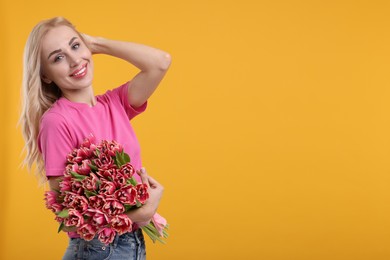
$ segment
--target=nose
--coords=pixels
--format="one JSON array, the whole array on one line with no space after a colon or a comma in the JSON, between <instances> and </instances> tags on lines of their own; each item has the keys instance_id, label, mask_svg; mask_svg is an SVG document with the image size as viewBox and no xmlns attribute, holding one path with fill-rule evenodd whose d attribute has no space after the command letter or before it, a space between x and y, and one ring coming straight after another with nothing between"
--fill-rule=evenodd
<instances>
[{"instance_id":1,"label":"nose","mask_svg":"<svg viewBox=\"0 0 390 260\"><path fill-rule=\"evenodd\" d=\"M80 64L81 60L81 58L76 54L72 53L71 52L68 56L70 67L76 67Z\"/></svg>"}]
</instances>

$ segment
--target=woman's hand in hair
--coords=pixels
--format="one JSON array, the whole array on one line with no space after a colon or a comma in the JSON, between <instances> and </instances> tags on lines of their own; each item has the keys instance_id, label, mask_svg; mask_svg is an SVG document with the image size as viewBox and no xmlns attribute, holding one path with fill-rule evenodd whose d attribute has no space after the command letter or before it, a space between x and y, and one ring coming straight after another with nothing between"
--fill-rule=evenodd
<instances>
[{"instance_id":1,"label":"woman's hand in hair","mask_svg":"<svg viewBox=\"0 0 390 260\"><path fill-rule=\"evenodd\" d=\"M97 42L99 37L95 37L85 34L81 34L83 38L84 42L87 46L91 52L92 54L96 54L101 53L98 50L98 46Z\"/></svg>"}]
</instances>

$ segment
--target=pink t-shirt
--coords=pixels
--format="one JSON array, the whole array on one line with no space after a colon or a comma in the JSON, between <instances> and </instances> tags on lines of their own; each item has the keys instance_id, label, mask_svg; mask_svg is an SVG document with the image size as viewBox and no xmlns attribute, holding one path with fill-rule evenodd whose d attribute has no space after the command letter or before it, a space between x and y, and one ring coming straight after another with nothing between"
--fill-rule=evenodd
<instances>
[{"instance_id":1,"label":"pink t-shirt","mask_svg":"<svg viewBox=\"0 0 390 260\"><path fill-rule=\"evenodd\" d=\"M125 152L129 154L132 164L137 171L142 167L139 142L129 121L146 109L147 102L137 108L132 107L128 102L128 83L109 91L102 95L96 96L97 102L95 106L91 107L87 104L74 102L62 97L55 102L49 110L45 112L41 119L40 130L38 137L38 147L43 156L46 174L48 176L62 176L66 165L66 157L74 148L78 148L85 138L92 134L96 137L96 143L104 139L109 141L114 140L123 145Z\"/></svg>"},{"instance_id":2,"label":"pink t-shirt","mask_svg":"<svg viewBox=\"0 0 390 260\"><path fill-rule=\"evenodd\" d=\"M91 107L88 104L72 102L63 97L57 100L48 111L45 112L41 119L39 135L38 136L38 147L43 156L46 174L48 177L53 176L62 176L66 165L66 157L74 148L78 148L86 137L93 133L97 143L104 139L109 141L115 140L123 146L125 152L129 154L132 164L137 171L142 167L139 142L129 121L146 109L147 102L137 108L133 108L128 102L128 82L118 88L111 90L102 95L96 96L97 102L95 106ZM68 232L69 237L79 237L78 233L72 232ZM139 175L135 175L136 179L140 181Z\"/></svg>"}]
</instances>

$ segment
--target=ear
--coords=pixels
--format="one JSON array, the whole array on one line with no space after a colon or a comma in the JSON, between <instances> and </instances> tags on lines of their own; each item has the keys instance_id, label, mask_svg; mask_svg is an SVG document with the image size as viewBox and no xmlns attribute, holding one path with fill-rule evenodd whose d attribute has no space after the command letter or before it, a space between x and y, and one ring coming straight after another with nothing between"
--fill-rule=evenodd
<instances>
[{"instance_id":1,"label":"ear","mask_svg":"<svg viewBox=\"0 0 390 260\"><path fill-rule=\"evenodd\" d=\"M51 84L52 82L53 81L49 79L46 75L42 74L41 77L42 80L47 84Z\"/></svg>"}]
</instances>

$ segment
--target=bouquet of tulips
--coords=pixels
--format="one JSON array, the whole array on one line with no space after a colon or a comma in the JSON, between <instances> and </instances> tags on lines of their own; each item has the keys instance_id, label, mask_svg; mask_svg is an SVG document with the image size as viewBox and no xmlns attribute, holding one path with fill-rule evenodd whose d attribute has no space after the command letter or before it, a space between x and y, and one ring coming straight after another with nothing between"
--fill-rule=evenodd
<instances>
[{"instance_id":1,"label":"bouquet of tulips","mask_svg":"<svg viewBox=\"0 0 390 260\"><path fill-rule=\"evenodd\" d=\"M59 183L60 190L45 192L46 207L56 213L56 220L60 223L59 232L65 227L76 227L76 231L82 239L89 241L96 236L103 244L110 244L114 239L116 234L120 235L132 231L134 225L125 212L143 206L149 197L147 184L138 184L134 177L135 171L130 161L129 155L124 152L122 146L115 141L102 140L99 144L95 144L95 137L91 136L85 139L81 146L69 153L63 179ZM167 230L168 226L166 220L156 213L150 223L140 228L154 241L164 242L163 238L168 237Z\"/></svg>"}]
</instances>

